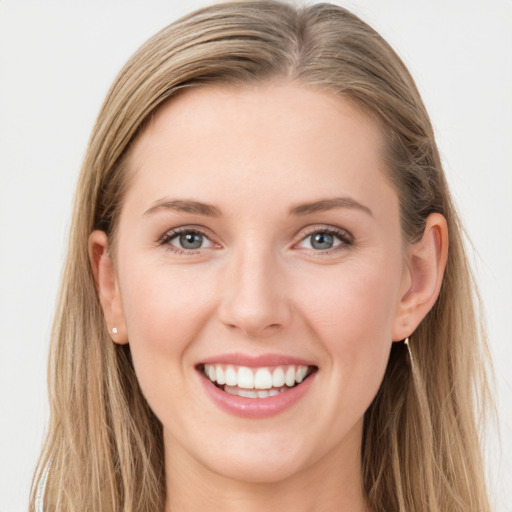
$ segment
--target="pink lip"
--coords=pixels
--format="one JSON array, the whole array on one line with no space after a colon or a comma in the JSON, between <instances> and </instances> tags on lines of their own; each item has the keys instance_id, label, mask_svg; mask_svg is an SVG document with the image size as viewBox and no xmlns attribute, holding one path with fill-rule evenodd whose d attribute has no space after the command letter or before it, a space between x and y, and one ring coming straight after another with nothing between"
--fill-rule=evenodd
<instances>
[{"instance_id":1,"label":"pink lip","mask_svg":"<svg viewBox=\"0 0 512 512\"><path fill-rule=\"evenodd\" d=\"M265 418L276 415L288 408L298 401L303 397L310 387L316 375L316 371L301 383L290 389L272 397L262 398L249 398L232 395L220 389L211 382L207 377L200 373L202 382L209 396L218 407L227 412L233 415L245 418ZM267 367L272 364L266 363Z\"/></svg>"},{"instance_id":2,"label":"pink lip","mask_svg":"<svg viewBox=\"0 0 512 512\"><path fill-rule=\"evenodd\" d=\"M314 364L305 360L278 354L264 354L257 356L251 356L238 353L229 353L211 357L202 361L201 364L229 364L237 366L258 367L289 365L314 366Z\"/></svg>"}]
</instances>

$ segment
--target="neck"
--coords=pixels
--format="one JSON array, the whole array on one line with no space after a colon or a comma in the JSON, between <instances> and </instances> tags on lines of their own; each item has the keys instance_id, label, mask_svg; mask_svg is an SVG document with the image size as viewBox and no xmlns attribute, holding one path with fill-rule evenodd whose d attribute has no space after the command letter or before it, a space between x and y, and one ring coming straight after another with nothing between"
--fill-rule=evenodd
<instances>
[{"instance_id":1,"label":"neck","mask_svg":"<svg viewBox=\"0 0 512 512\"><path fill-rule=\"evenodd\" d=\"M359 449L341 450L345 453L340 456L340 449L336 448L319 460L302 470L279 481L267 482L248 482L226 477L211 471L195 460L186 460L189 454L181 453L175 442L173 446L172 456L166 456L166 470L167 498L165 512L189 512L199 510L207 510L211 512L257 512L263 512L281 510L291 510L298 512L370 512L364 496L362 483L360 453Z\"/></svg>"}]
</instances>

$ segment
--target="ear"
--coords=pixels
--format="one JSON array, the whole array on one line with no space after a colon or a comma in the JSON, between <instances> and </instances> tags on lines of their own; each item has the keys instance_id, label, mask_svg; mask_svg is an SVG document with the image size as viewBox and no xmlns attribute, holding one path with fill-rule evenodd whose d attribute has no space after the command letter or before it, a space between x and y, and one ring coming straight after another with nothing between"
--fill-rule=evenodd
<instances>
[{"instance_id":1,"label":"ear","mask_svg":"<svg viewBox=\"0 0 512 512\"><path fill-rule=\"evenodd\" d=\"M411 335L436 302L440 291L448 254L448 230L446 220L441 214L435 213L428 216L422 238L408 248L407 265L405 271L401 293L401 299L398 305L393 326L393 341L400 341Z\"/></svg>"},{"instance_id":2,"label":"ear","mask_svg":"<svg viewBox=\"0 0 512 512\"><path fill-rule=\"evenodd\" d=\"M113 262L110 254L108 250L108 239L106 234L102 231L97 230L92 232L89 238L89 256L100 301L109 333L115 343L122 344L128 343L127 333L119 286Z\"/></svg>"}]
</instances>

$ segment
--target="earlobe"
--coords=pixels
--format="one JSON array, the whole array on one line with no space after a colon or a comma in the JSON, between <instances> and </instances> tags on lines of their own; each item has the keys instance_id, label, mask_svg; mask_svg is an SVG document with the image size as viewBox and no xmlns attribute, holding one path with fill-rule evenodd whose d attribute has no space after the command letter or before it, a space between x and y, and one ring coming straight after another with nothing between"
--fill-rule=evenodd
<instances>
[{"instance_id":1,"label":"earlobe","mask_svg":"<svg viewBox=\"0 0 512 512\"><path fill-rule=\"evenodd\" d=\"M410 336L435 304L440 291L448 254L448 230L446 220L441 214L435 213L430 215L427 219L423 235L420 240L409 247L407 259L407 288L404 290L397 309L393 331L393 341L400 341Z\"/></svg>"},{"instance_id":2,"label":"earlobe","mask_svg":"<svg viewBox=\"0 0 512 512\"><path fill-rule=\"evenodd\" d=\"M108 250L108 236L102 231L97 230L92 232L89 238L89 257L100 301L105 319L107 329L114 342L120 344L126 344L128 341L119 286L113 262L110 254Z\"/></svg>"}]
</instances>

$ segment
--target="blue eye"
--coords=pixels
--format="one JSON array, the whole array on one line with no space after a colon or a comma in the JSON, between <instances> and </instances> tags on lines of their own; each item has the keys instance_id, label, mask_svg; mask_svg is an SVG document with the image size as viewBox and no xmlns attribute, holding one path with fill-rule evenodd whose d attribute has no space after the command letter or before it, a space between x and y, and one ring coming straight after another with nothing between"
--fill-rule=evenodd
<instances>
[{"instance_id":1,"label":"blue eye","mask_svg":"<svg viewBox=\"0 0 512 512\"><path fill-rule=\"evenodd\" d=\"M175 239L181 249L185 249L192 250L202 248L204 236L200 233L194 232L187 232L176 235L171 241L171 244Z\"/></svg>"},{"instance_id":2,"label":"blue eye","mask_svg":"<svg viewBox=\"0 0 512 512\"><path fill-rule=\"evenodd\" d=\"M164 235L160 240L160 244L168 246L168 248L178 253L182 252L184 253L212 247L215 245L207 236L198 230L190 229L178 229L176 230L172 230Z\"/></svg>"},{"instance_id":3,"label":"blue eye","mask_svg":"<svg viewBox=\"0 0 512 512\"><path fill-rule=\"evenodd\" d=\"M320 252L328 252L332 250L342 249L352 244L352 240L349 234L341 230L327 229L318 229L311 232L304 237L298 245L298 247L312 250Z\"/></svg>"},{"instance_id":4,"label":"blue eye","mask_svg":"<svg viewBox=\"0 0 512 512\"><path fill-rule=\"evenodd\" d=\"M311 247L318 250L325 250L329 249L333 247L335 242L335 238L332 234L320 232L309 235Z\"/></svg>"}]
</instances>

